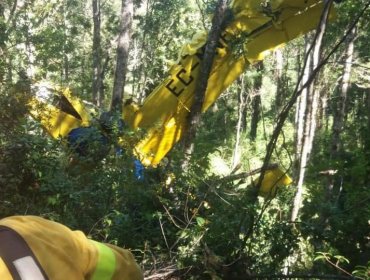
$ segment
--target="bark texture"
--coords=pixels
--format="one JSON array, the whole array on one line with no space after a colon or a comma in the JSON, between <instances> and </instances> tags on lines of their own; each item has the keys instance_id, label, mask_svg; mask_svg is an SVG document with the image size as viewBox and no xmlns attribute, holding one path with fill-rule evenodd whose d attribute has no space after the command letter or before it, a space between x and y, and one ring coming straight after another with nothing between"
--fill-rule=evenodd
<instances>
[{"instance_id":1,"label":"bark texture","mask_svg":"<svg viewBox=\"0 0 370 280\"><path fill-rule=\"evenodd\" d=\"M255 141L257 136L257 132L258 124L261 118L261 92L262 82L263 62L261 61L256 65L257 73L258 73L255 82L252 95L253 95L252 102L252 112L251 121L250 136L250 140Z\"/></svg>"},{"instance_id":2,"label":"bark texture","mask_svg":"<svg viewBox=\"0 0 370 280\"><path fill-rule=\"evenodd\" d=\"M219 0L214 15L212 22L212 26L206 44L203 58L201 62L199 77L195 87L194 100L188 118L188 131L184 140L184 151L185 155L182 167L187 168L189 161L194 149L193 139L195 138L197 128L200 122L201 116L201 111L208 83L208 79L212 68L214 58L216 54L216 49L222 30L222 26L226 12L228 0Z\"/></svg>"},{"instance_id":3,"label":"bark texture","mask_svg":"<svg viewBox=\"0 0 370 280\"><path fill-rule=\"evenodd\" d=\"M297 190L294 199L291 215L291 221L296 221L302 203L303 187L304 180L308 162L311 153L316 127L316 118L318 105L319 91L318 87L316 83L317 79L316 79L303 91L300 100L299 126L299 130L297 134L297 152L299 152L298 158L298 171ZM306 55L312 57L307 59L306 67L304 71L304 76L302 81L302 85L308 82L313 73L313 69L317 69L320 62L320 60L322 41L327 25L327 21L329 13L329 7L323 11L323 16L316 34L313 49L307 43Z\"/></svg>"},{"instance_id":4,"label":"bark texture","mask_svg":"<svg viewBox=\"0 0 370 280\"><path fill-rule=\"evenodd\" d=\"M335 107L333 119L332 134L331 142L330 159L331 164L330 168L335 168L335 163L340 154L342 150L341 139L342 132L345 126L346 110L347 96L350 83L350 79L352 67L354 50L354 44L356 37L357 31L357 27L353 28L347 41L345 61L342 75L338 89L337 102ZM334 176L330 176L326 195L329 200L332 198L332 194L334 187Z\"/></svg>"},{"instance_id":5,"label":"bark texture","mask_svg":"<svg viewBox=\"0 0 370 280\"><path fill-rule=\"evenodd\" d=\"M248 95L246 89L245 90L244 76L243 76L236 81L238 82L240 89L238 95L238 119L236 129L235 145L234 147L232 163L231 169L234 173L235 172L237 167L239 166L241 158L241 154L240 143L242 133L245 132L246 128L246 113L247 97Z\"/></svg>"},{"instance_id":6,"label":"bark texture","mask_svg":"<svg viewBox=\"0 0 370 280\"><path fill-rule=\"evenodd\" d=\"M120 33L118 38L117 53L115 74L114 81L112 100L111 105L111 110L119 111L123 110L121 105L123 98L123 94L125 85L130 46L132 30L133 12L133 0L122 0L121 18Z\"/></svg>"},{"instance_id":7,"label":"bark texture","mask_svg":"<svg viewBox=\"0 0 370 280\"><path fill-rule=\"evenodd\" d=\"M102 80L101 76L102 68L101 63L102 59L101 40L101 19L100 0L92 0L93 16L93 48L92 52L93 56L93 69L92 88L93 102L99 107L101 106L103 98L102 87Z\"/></svg>"},{"instance_id":8,"label":"bark texture","mask_svg":"<svg viewBox=\"0 0 370 280\"><path fill-rule=\"evenodd\" d=\"M281 108L283 100L284 100L285 83L284 70L284 58L283 53L281 49L277 49L274 51L275 67L275 74L274 72L277 87L276 90L275 107L277 112L279 112Z\"/></svg>"},{"instance_id":9,"label":"bark texture","mask_svg":"<svg viewBox=\"0 0 370 280\"><path fill-rule=\"evenodd\" d=\"M5 71L5 57L4 53L5 45L5 29L6 29L4 13L5 11L4 4L2 3L0 3L0 84L3 83L4 79Z\"/></svg>"}]
</instances>

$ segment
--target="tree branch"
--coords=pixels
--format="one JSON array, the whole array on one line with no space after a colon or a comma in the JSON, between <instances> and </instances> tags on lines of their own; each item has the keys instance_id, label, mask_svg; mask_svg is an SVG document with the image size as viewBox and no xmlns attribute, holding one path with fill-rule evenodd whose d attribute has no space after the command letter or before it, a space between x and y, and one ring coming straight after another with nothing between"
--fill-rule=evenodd
<instances>
[{"instance_id":1,"label":"tree branch","mask_svg":"<svg viewBox=\"0 0 370 280\"><path fill-rule=\"evenodd\" d=\"M229 182L234 181L240 179L244 179L251 176L255 175L261 172L262 171L262 167L261 167L248 172L244 172L236 174L232 174L221 178L217 180L214 181L217 182ZM275 164L271 164L266 167L266 170L270 170L274 169L278 167L278 164L274 163Z\"/></svg>"},{"instance_id":2,"label":"tree branch","mask_svg":"<svg viewBox=\"0 0 370 280\"><path fill-rule=\"evenodd\" d=\"M6 24L7 27L12 20L14 16L17 5L17 2L19 1L15 0L14 0L13 5L8 18Z\"/></svg>"}]
</instances>

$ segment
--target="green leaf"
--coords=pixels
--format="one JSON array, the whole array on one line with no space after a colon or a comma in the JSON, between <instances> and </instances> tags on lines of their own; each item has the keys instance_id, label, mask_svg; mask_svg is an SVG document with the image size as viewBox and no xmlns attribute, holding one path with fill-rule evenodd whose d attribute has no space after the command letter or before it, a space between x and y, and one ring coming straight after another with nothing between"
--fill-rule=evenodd
<instances>
[{"instance_id":1,"label":"green leaf","mask_svg":"<svg viewBox=\"0 0 370 280\"><path fill-rule=\"evenodd\" d=\"M201 217L197 217L196 219L198 226L202 227L203 226L205 225L206 220L205 219Z\"/></svg>"},{"instance_id":2,"label":"green leaf","mask_svg":"<svg viewBox=\"0 0 370 280\"><path fill-rule=\"evenodd\" d=\"M57 203L57 197L55 196L51 196L47 198L48 204L52 205L56 205Z\"/></svg>"},{"instance_id":3,"label":"green leaf","mask_svg":"<svg viewBox=\"0 0 370 280\"><path fill-rule=\"evenodd\" d=\"M186 230L182 231L180 235L180 239L183 239L189 236L189 235L188 231L184 231Z\"/></svg>"},{"instance_id":4,"label":"green leaf","mask_svg":"<svg viewBox=\"0 0 370 280\"><path fill-rule=\"evenodd\" d=\"M348 259L343 256L339 255L337 255L333 257L335 258L339 261L343 261L349 264L350 263Z\"/></svg>"},{"instance_id":5,"label":"green leaf","mask_svg":"<svg viewBox=\"0 0 370 280\"><path fill-rule=\"evenodd\" d=\"M318 255L314 258L314 261L321 260L325 260L329 257L328 256L330 257L330 254L325 252L319 252L315 253Z\"/></svg>"},{"instance_id":6,"label":"green leaf","mask_svg":"<svg viewBox=\"0 0 370 280\"><path fill-rule=\"evenodd\" d=\"M326 256L321 255L316 257L315 256L314 261L321 260L325 260L326 258Z\"/></svg>"}]
</instances>

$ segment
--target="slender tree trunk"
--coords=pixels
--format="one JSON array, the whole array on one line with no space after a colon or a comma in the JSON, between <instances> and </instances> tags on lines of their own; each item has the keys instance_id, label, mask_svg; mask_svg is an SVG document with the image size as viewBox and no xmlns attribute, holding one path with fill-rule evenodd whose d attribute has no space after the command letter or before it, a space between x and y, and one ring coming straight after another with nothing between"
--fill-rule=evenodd
<instances>
[{"instance_id":1,"label":"slender tree trunk","mask_svg":"<svg viewBox=\"0 0 370 280\"><path fill-rule=\"evenodd\" d=\"M366 143L366 147L365 145L366 150L370 153L370 109L369 111L370 105L370 88L367 88L366 91L366 101L365 105L367 109L366 111L367 113L367 129L368 141ZM369 159L370 161L370 156Z\"/></svg>"},{"instance_id":2,"label":"slender tree trunk","mask_svg":"<svg viewBox=\"0 0 370 280\"><path fill-rule=\"evenodd\" d=\"M61 80L66 84L68 84L69 78L69 60L67 50L68 39L69 37L67 30L67 16L68 18L67 12L67 8L68 10L67 4L63 2L62 10L63 16L63 40L64 44L63 45L63 67L61 75Z\"/></svg>"},{"instance_id":3,"label":"slender tree trunk","mask_svg":"<svg viewBox=\"0 0 370 280\"><path fill-rule=\"evenodd\" d=\"M245 131L246 115L247 96L247 92L245 88L244 77L245 76L242 76L237 80L240 87L240 89L238 95L238 119L236 129L236 136L234 149L233 154L232 165L231 170L235 171L236 168L240 163L241 154L240 145L241 134Z\"/></svg>"},{"instance_id":4,"label":"slender tree trunk","mask_svg":"<svg viewBox=\"0 0 370 280\"><path fill-rule=\"evenodd\" d=\"M7 67L6 76L6 83L11 84L13 80L13 60L11 56L9 56L6 62Z\"/></svg>"},{"instance_id":5,"label":"slender tree trunk","mask_svg":"<svg viewBox=\"0 0 370 280\"><path fill-rule=\"evenodd\" d=\"M294 178L298 178L299 169L300 161L302 146L303 139L304 125L304 113L306 109L307 95L307 89L305 89L298 98L297 100L295 116L295 147L294 168Z\"/></svg>"},{"instance_id":6,"label":"slender tree trunk","mask_svg":"<svg viewBox=\"0 0 370 280\"><path fill-rule=\"evenodd\" d=\"M352 31L349 37L347 42L345 63L340 83L335 111L334 110L332 133L331 146L330 155L331 165L331 169L333 169L335 164L334 163L338 157L340 152L342 149L341 140L341 136L345 123L345 118L347 98L348 89L350 84L350 78L352 67L354 47L354 43L356 38L357 28L355 27ZM331 199L334 186L334 176L330 176L327 188L327 199Z\"/></svg>"},{"instance_id":7,"label":"slender tree trunk","mask_svg":"<svg viewBox=\"0 0 370 280\"><path fill-rule=\"evenodd\" d=\"M366 94L365 101L364 106L365 106L367 114L367 127L366 134L364 138L364 150L366 151L367 165L368 174L367 178L369 182L370 180L370 109L369 111L370 105L370 88L366 88L368 89L365 89L365 96Z\"/></svg>"},{"instance_id":8,"label":"slender tree trunk","mask_svg":"<svg viewBox=\"0 0 370 280\"><path fill-rule=\"evenodd\" d=\"M327 121L328 123L327 113L329 94L330 89L329 85L324 82L323 88L322 88L319 96L318 105L317 122L317 126L318 130L322 130L322 129L327 132Z\"/></svg>"},{"instance_id":9,"label":"slender tree trunk","mask_svg":"<svg viewBox=\"0 0 370 280\"><path fill-rule=\"evenodd\" d=\"M209 76L212 68L214 57L215 57L217 44L221 35L222 30L221 29L227 7L228 0L219 0L214 15L212 22L212 26L206 44L203 58L201 62L199 76L195 87L194 100L188 118L188 131L184 139L184 150L185 156L182 165L183 169L187 169L190 159L194 149L194 145L193 141L196 135L196 130L200 122L201 114L201 110L207 88Z\"/></svg>"},{"instance_id":10,"label":"slender tree trunk","mask_svg":"<svg viewBox=\"0 0 370 280\"><path fill-rule=\"evenodd\" d=\"M139 56L140 54L138 46L138 39L133 39L132 42L131 53L132 51L132 59L134 67L132 73L132 79L131 92L131 96L135 96L139 101L140 96L139 91L135 90L139 87L138 83L140 82L140 76L137 70L138 70L139 67L137 66L139 63Z\"/></svg>"},{"instance_id":11,"label":"slender tree trunk","mask_svg":"<svg viewBox=\"0 0 370 280\"><path fill-rule=\"evenodd\" d=\"M69 80L69 61L68 54L66 53L64 53L63 63L64 65L64 80L67 84Z\"/></svg>"},{"instance_id":12,"label":"slender tree trunk","mask_svg":"<svg viewBox=\"0 0 370 280\"><path fill-rule=\"evenodd\" d=\"M6 67L4 66L6 65L5 60L5 38L6 26L4 14L5 10L4 4L1 1L0 4L0 83L1 85L4 81L5 71Z\"/></svg>"},{"instance_id":13,"label":"slender tree trunk","mask_svg":"<svg viewBox=\"0 0 370 280\"><path fill-rule=\"evenodd\" d=\"M93 103L100 107L102 104L103 97L102 90L102 79L101 74L102 70L101 63L102 59L101 38L101 7L100 0L92 0L93 16L93 40L92 53L93 57L92 60L93 74L92 81L92 89Z\"/></svg>"},{"instance_id":14,"label":"slender tree trunk","mask_svg":"<svg viewBox=\"0 0 370 280\"><path fill-rule=\"evenodd\" d=\"M257 72L258 74L255 80L253 91L252 106L251 126L250 131L250 139L254 142L257 136L257 132L258 124L261 118L261 95L262 79L263 63L261 60L256 66Z\"/></svg>"},{"instance_id":15,"label":"slender tree trunk","mask_svg":"<svg viewBox=\"0 0 370 280\"><path fill-rule=\"evenodd\" d=\"M301 94L298 98L297 106L296 110L295 125L296 130L295 134L296 142L295 165L294 163L295 169L295 177L299 179L299 169L301 158L302 145L303 141L304 127L304 121L307 104L307 99L308 87L303 90ZM308 56L306 67L304 70L304 74L302 79L301 84L305 84L310 76L311 62L311 56L307 53L310 47L310 40L307 34L305 37L305 55L309 55Z\"/></svg>"},{"instance_id":16,"label":"slender tree trunk","mask_svg":"<svg viewBox=\"0 0 370 280\"><path fill-rule=\"evenodd\" d=\"M300 156L298 174L297 189L293 204L291 215L291 221L295 221L297 219L299 211L301 207L303 190L303 185L305 177L305 173L312 148L316 127L316 122L319 93L315 80L314 80L312 85L308 86L306 92L306 107L304 111L303 126L303 135L298 135L302 140L298 142L300 145ZM305 71L308 75L303 83L307 81L312 72L312 69L316 69L319 64L321 51L322 41L326 28L329 9L326 9L324 16L324 20L321 21L318 33L315 40L312 54L305 54L308 55L312 55L312 63L307 63ZM302 94L300 98L305 98Z\"/></svg>"},{"instance_id":17,"label":"slender tree trunk","mask_svg":"<svg viewBox=\"0 0 370 280\"><path fill-rule=\"evenodd\" d=\"M319 102L320 94L321 90L318 82L320 77L319 76L313 81L312 94L311 107L309 119L310 119L310 123L308 135L308 153L307 157L309 158L312 150L317 124L317 119ZM321 57L322 43L326 27L326 22L321 23L321 28L316 40L312 55L312 67L313 69L317 68L318 64L320 63Z\"/></svg>"},{"instance_id":18,"label":"slender tree trunk","mask_svg":"<svg viewBox=\"0 0 370 280\"><path fill-rule=\"evenodd\" d=\"M350 77L352 66L355 36L356 34L356 29L353 29L347 45L346 52L346 58L342 76L340 84L340 88L339 93L336 109L334 113L332 140L331 153L332 157L335 157L341 148L340 137L344 126L345 118L346 107L347 95L348 90L350 81Z\"/></svg>"},{"instance_id":19,"label":"slender tree trunk","mask_svg":"<svg viewBox=\"0 0 370 280\"><path fill-rule=\"evenodd\" d=\"M279 112L282 105L282 103L284 99L284 93L285 89L284 82L283 74L284 64L284 60L283 53L281 49L278 49L274 51L275 65L275 78L277 87L276 91L275 104L276 112Z\"/></svg>"},{"instance_id":20,"label":"slender tree trunk","mask_svg":"<svg viewBox=\"0 0 370 280\"><path fill-rule=\"evenodd\" d=\"M303 186L305 171L306 169L308 145L308 134L310 122L310 118L309 113L311 104L310 91L310 87L307 87L302 93L299 99L298 108L297 133L296 140L297 138L296 149L296 156L297 170L298 176L296 193L294 199L292 211L291 216L291 221L295 221L298 215L299 209L300 209L303 191ZM306 67L304 71L304 76L302 80L302 84L306 83L311 71L311 64L310 59L307 62ZM306 49L310 44L307 40L306 45Z\"/></svg>"},{"instance_id":21,"label":"slender tree trunk","mask_svg":"<svg viewBox=\"0 0 370 280\"><path fill-rule=\"evenodd\" d=\"M5 8L2 2L0 4L0 84L5 83L11 84L13 77L13 72L12 57L7 55L6 43L5 42L6 33L9 33L11 29L10 26L12 22L11 21L14 15L16 9L17 1L13 1L13 6L10 12L8 19L5 19Z\"/></svg>"},{"instance_id":22,"label":"slender tree trunk","mask_svg":"<svg viewBox=\"0 0 370 280\"><path fill-rule=\"evenodd\" d=\"M126 79L127 68L129 55L129 51L131 40L132 29L133 15L133 0L122 0L121 17L120 33L118 39L117 53L117 57L112 98L111 106L111 110L121 111L122 109L121 103L123 99L123 95Z\"/></svg>"},{"instance_id":23,"label":"slender tree trunk","mask_svg":"<svg viewBox=\"0 0 370 280\"><path fill-rule=\"evenodd\" d=\"M148 75L147 71L145 71L146 67L147 67L146 63L147 59L143 59L148 55L148 51L149 45L147 41L148 28L144 28L144 31L141 44L138 48L140 53L138 61L139 61L139 65L136 72L137 72L137 82L132 84L134 88L136 85L136 94L139 104L142 104L145 98L145 91ZM144 26L148 26L148 18L150 18L153 12L152 4L153 4L151 0L146 0L145 4L146 10L145 18L144 22Z\"/></svg>"},{"instance_id":24,"label":"slender tree trunk","mask_svg":"<svg viewBox=\"0 0 370 280\"><path fill-rule=\"evenodd\" d=\"M34 46L32 42L31 34L32 28L31 21L28 14L26 16L27 25L26 28L25 48L27 59L27 76L32 79L34 77L35 71L34 63L35 61L35 56L34 52L35 50ZM24 8L28 9L29 7L28 3L26 3Z\"/></svg>"},{"instance_id":25,"label":"slender tree trunk","mask_svg":"<svg viewBox=\"0 0 370 280\"><path fill-rule=\"evenodd\" d=\"M101 103L102 103L104 99L104 81L106 73L107 69L108 71L109 66L110 56L108 52L105 57L104 61L102 61L102 65L100 75L100 86L99 93L100 91L99 97L100 95Z\"/></svg>"},{"instance_id":26,"label":"slender tree trunk","mask_svg":"<svg viewBox=\"0 0 370 280\"><path fill-rule=\"evenodd\" d=\"M0 16L0 72L6 73L6 82L10 85L13 81L13 73L17 71L14 69L13 60L16 60L10 55L8 55L8 51L6 47L5 36L9 36L16 28L16 25L18 18L16 14L17 9L20 5L22 9L27 9L27 4L25 3L20 4L18 0L13 0L12 6L6 19L5 18L5 5L4 5L6 1L0 0ZM7 71L5 71L5 67L2 65L6 65ZM32 6L33 1L29 2ZM27 20L26 16L23 20ZM27 33L26 38L29 37ZM0 77L4 79L4 76ZM27 49L24 50L27 52Z\"/></svg>"}]
</instances>

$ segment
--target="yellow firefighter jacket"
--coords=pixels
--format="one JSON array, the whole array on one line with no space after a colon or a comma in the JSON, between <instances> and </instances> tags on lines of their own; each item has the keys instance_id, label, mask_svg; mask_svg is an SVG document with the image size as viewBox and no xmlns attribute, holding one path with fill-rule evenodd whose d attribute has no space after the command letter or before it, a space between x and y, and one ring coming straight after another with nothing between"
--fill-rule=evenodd
<instances>
[{"instance_id":1,"label":"yellow firefighter jacket","mask_svg":"<svg viewBox=\"0 0 370 280\"><path fill-rule=\"evenodd\" d=\"M24 280L33 279L41 280L45 279L54 280L135 280L143 279L142 273L133 256L129 251L109 244L98 243L89 239L80 231L73 231L63 225L35 216L14 216L0 220L0 245L0 250L6 250L7 245L10 256L16 249L17 245L4 244L7 239L5 234L14 235L19 234L19 239L23 239L19 243L24 240L33 254L38 264L41 269L39 269L31 257L27 256L15 259L11 263L19 275L18 279ZM7 266L3 252L0 252L0 280L14 280ZM31 277L32 274L37 275Z\"/></svg>"}]
</instances>

